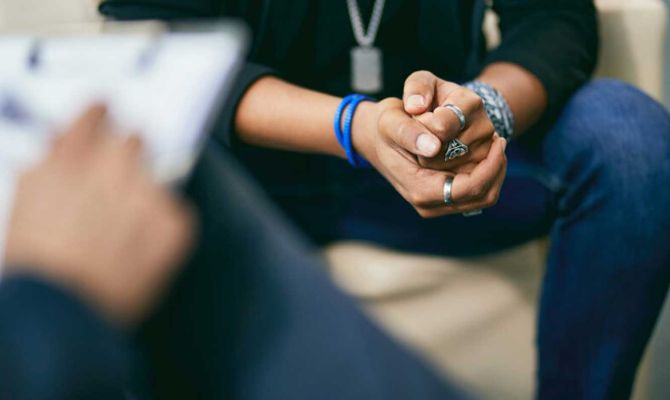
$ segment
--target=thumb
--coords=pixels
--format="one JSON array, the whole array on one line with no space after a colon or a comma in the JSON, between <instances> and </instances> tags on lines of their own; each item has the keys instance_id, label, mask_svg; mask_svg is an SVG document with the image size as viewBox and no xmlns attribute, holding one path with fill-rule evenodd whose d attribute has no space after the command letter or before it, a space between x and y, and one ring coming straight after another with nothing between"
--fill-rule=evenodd
<instances>
[{"instance_id":1,"label":"thumb","mask_svg":"<svg viewBox=\"0 0 670 400\"><path fill-rule=\"evenodd\" d=\"M442 146L440 139L429 131L421 124L409 116L401 109L388 111L380 122L380 128L384 136L396 145L409 152L414 155L429 158L435 157L439 152Z\"/></svg>"},{"instance_id":2,"label":"thumb","mask_svg":"<svg viewBox=\"0 0 670 400\"><path fill-rule=\"evenodd\" d=\"M419 115L428 111L433 101L438 79L435 75L427 71L419 71L411 74L407 79L404 86L403 100L405 111L411 115Z\"/></svg>"}]
</instances>

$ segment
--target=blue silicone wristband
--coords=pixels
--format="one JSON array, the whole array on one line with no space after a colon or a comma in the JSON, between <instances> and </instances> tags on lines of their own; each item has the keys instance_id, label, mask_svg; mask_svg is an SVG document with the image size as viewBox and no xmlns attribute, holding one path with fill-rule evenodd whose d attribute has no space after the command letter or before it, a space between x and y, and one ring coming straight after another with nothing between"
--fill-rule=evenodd
<instances>
[{"instance_id":1,"label":"blue silicone wristband","mask_svg":"<svg viewBox=\"0 0 670 400\"><path fill-rule=\"evenodd\" d=\"M345 152L347 159L352 166L357 167L370 167L370 163L354 151L351 138L353 118L356 110L362 101L375 101L371 97L355 94L344 98L337 110L335 117L335 133L338 140ZM344 121L342 121L342 114L344 114Z\"/></svg>"},{"instance_id":2,"label":"blue silicone wristband","mask_svg":"<svg viewBox=\"0 0 670 400\"><path fill-rule=\"evenodd\" d=\"M348 151L347 157L351 165L355 167L370 167L370 163L357 153L354 150L351 136L353 119L357 107L364 101L372 101L373 99L367 96L357 95L347 109L344 119L344 128L345 136L344 134L346 148L344 149Z\"/></svg>"},{"instance_id":3,"label":"blue silicone wristband","mask_svg":"<svg viewBox=\"0 0 670 400\"><path fill-rule=\"evenodd\" d=\"M334 123L334 129L335 135L341 147L345 149L344 132L342 126L342 116L347 107L350 105L353 100L353 94L344 98L340 104L335 114Z\"/></svg>"}]
</instances>

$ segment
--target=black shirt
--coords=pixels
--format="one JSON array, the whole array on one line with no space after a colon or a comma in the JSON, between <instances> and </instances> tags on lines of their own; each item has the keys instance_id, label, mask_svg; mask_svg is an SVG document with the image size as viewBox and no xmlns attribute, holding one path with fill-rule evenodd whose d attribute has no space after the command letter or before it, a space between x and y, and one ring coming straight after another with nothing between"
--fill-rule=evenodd
<instances>
[{"instance_id":1,"label":"black shirt","mask_svg":"<svg viewBox=\"0 0 670 400\"><path fill-rule=\"evenodd\" d=\"M556 113L575 90L588 79L595 65L598 44L596 14L592 0L494 0L493 7L500 17L503 39L501 47L485 55L481 24L487 0L387 0L376 44L384 53L384 91L376 97L401 96L404 81L409 74L420 69L428 69L444 79L460 82L473 78L487 64L502 61L518 64L538 77L546 89L549 100L549 114ZM104 0L100 7L103 14L115 19L188 19L226 16L241 18L248 23L254 34L253 46L248 63L227 111L229 123L239 98L250 84L264 74L275 73L294 83L314 89L341 96L351 92L349 50L356 45L345 0ZM373 4L373 0L358 0L366 24Z\"/></svg>"}]
</instances>

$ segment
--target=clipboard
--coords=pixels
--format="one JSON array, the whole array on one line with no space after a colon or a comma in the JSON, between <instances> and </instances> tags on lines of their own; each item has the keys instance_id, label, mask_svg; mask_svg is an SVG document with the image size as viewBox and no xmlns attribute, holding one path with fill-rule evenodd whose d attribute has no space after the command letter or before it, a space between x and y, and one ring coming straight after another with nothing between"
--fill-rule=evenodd
<instances>
[{"instance_id":1,"label":"clipboard","mask_svg":"<svg viewBox=\"0 0 670 400\"><path fill-rule=\"evenodd\" d=\"M247 45L246 32L242 25L232 22L210 22L201 24L176 24L164 33L131 34L73 35L52 37L0 36L0 116L0 166L20 168L40 158L44 153L54 132L66 126L92 101L102 102L108 106L110 118L119 127L119 131L139 133L147 150L147 164L158 182L175 185L187 177L213 124L240 65Z\"/></svg>"},{"instance_id":2,"label":"clipboard","mask_svg":"<svg viewBox=\"0 0 670 400\"><path fill-rule=\"evenodd\" d=\"M141 136L146 152L146 164L157 181L175 188L188 177L213 126L223 102L241 64L247 45L247 34L242 24L221 21L195 24L172 24L169 31L157 33L156 28L145 34L132 33L49 37L27 36L0 36L0 153L0 271L2 266L5 236L12 208L16 180L22 170L41 159L48 149L54 134L70 124L93 101L106 103L111 121L119 127L118 131L136 133Z\"/></svg>"}]
</instances>

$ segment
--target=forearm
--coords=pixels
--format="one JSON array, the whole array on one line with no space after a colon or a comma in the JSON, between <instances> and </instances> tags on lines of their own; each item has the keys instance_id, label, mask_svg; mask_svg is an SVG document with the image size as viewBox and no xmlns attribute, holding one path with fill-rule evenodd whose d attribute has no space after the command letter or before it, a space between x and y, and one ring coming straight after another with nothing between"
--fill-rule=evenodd
<instances>
[{"instance_id":1,"label":"forearm","mask_svg":"<svg viewBox=\"0 0 670 400\"><path fill-rule=\"evenodd\" d=\"M235 118L235 129L242 142L254 145L294 151L325 154L344 157L344 153L333 132L333 118L342 99L302 88L273 77L266 77L259 80L250 87L239 104Z\"/></svg>"},{"instance_id":2,"label":"forearm","mask_svg":"<svg viewBox=\"0 0 670 400\"><path fill-rule=\"evenodd\" d=\"M477 79L480 81L490 85L499 91L507 101L513 113L515 122L514 130L516 138L535 124L543 114L547 107L547 94L539 79L529 72L521 67L510 63L495 63L488 66Z\"/></svg>"}]
</instances>

